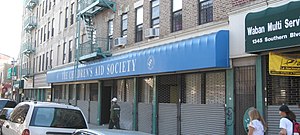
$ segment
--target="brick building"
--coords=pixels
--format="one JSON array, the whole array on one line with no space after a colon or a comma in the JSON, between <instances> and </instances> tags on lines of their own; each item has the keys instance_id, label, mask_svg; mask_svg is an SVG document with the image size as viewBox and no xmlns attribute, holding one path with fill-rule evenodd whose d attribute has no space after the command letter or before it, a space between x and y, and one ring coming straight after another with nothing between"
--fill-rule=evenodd
<instances>
[{"instance_id":1,"label":"brick building","mask_svg":"<svg viewBox=\"0 0 300 135\"><path fill-rule=\"evenodd\" d=\"M245 51L245 29L246 15L251 12L255 12L266 9L269 5L278 6L288 3L290 1L235 0L114 0L70 0L66 1L58 0L26 0L24 7L23 57L22 62L24 82L25 96L39 100L45 100L64 103L69 103L79 106L83 111L89 122L95 124L108 124L110 101L113 97L117 97L121 108L121 128L129 130L136 130L156 134L216 134L216 128L219 134L245 134L243 123L243 116L248 107L255 106L267 117L265 102L263 91L264 87L263 70L266 64L260 54Z\"/></svg>"}]
</instances>

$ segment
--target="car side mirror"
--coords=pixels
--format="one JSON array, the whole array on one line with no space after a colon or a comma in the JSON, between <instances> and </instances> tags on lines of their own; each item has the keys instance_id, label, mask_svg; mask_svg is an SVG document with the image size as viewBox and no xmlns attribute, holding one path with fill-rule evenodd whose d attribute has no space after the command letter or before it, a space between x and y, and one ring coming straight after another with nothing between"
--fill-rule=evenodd
<instances>
[{"instance_id":1,"label":"car side mirror","mask_svg":"<svg viewBox=\"0 0 300 135\"><path fill-rule=\"evenodd\" d=\"M0 119L5 120L7 120L6 115L0 115Z\"/></svg>"}]
</instances>

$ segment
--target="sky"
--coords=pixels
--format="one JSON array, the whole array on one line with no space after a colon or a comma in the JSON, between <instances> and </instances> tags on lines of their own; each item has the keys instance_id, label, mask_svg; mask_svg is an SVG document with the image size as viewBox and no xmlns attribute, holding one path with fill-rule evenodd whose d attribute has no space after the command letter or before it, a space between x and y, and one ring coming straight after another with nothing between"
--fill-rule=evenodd
<instances>
[{"instance_id":1,"label":"sky","mask_svg":"<svg viewBox=\"0 0 300 135\"><path fill-rule=\"evenodd\" d=\"M1 0L0 9L0 18L1 16L0 23L0 53L8 55L17 59L20 50L21 40L22 24L23 4L23 0Z\"/></svg>"}]
</instances>

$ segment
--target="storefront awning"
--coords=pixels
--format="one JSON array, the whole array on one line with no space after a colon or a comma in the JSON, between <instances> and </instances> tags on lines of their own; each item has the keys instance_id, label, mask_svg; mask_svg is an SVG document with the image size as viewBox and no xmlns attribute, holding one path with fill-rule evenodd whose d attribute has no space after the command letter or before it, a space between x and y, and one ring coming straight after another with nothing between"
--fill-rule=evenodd
<instances>
[{"instance_id":1,"label":"storefront awning","mask_svg":"<svg viewBox=\"0 0 300 135\"><path fill-rule=\"evenodd\" d=\"M251 13L247 14L245 21L245 44L246 52L250 53L254 53L291 47L300 46L300 6L300 1L294 1L289 3L282 6L269 8L265 10L259 12Z\"/></svg>"},{"instance_id":2,"label":"storefront awning","mask_svg":"<svg viewBox=\"0 0 300 135\"><path fill-rule=\"evenodd\" d=\"M105 78L112 78L126 76L130 76L162 73L183 71L216 68L229 68L229 32L226 30L222 30L215 33L192 38L171 43L151 48L145 49L107 58L105 58L98 62L83 64L78 65L78 68L73 66L62 69L54 70L47 72L47 82L52 83L74 81L93 80ZM77 71L75 75L75 71Z\"/></svg>"}]
</instances>

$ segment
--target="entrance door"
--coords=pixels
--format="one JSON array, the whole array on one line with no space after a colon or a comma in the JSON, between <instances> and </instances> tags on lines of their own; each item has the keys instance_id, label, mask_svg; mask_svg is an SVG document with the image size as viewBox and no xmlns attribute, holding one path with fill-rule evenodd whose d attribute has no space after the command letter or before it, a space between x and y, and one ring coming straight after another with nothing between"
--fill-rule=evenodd
<instances>
[{"instance_id":1,"label":"entrance door","mask_svg":"<svg viewBox=\"0 0 300 135\"><path fill-rule=\"evenodd\" d=\"M247 66L243 67L238 67L234 68L235 80L235 131L235 135L245 135L247 134L244 129L243 124L243 117L246 110L250 107L255 107L255 89L256 85L255 80L255 66Z\"/></svg>"},{"instance_id":2,"label":"entrance door","mask_svg":"<svg viewBox=\"0 0 300 135\"><path fill-rule=\"evenodd\" d=\"M110 115L111 99L111 91L112 87L110 86L104 86L102 91L101 104L102 102L101 107L101 121L102 123L100 124L108 124L109 122Z\"/></svg>"}]
</instances>

